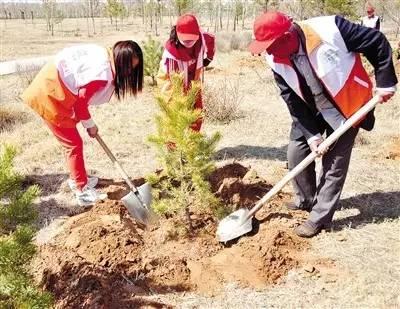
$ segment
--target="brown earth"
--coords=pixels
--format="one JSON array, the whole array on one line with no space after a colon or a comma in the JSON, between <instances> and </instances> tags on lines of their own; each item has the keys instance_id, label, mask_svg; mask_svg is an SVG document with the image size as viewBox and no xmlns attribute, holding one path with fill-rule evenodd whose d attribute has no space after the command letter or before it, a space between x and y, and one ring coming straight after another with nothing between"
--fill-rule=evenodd
<instances>
[{"instance_id":1,"label":"brown earth","mask_svg":"<svg viewBox=\"0 0 400 309\"><path fill-rule=\"evenodd\" d=\"M96 205L86 212L67 219L63 227L63 231L50 242L39 247L39 255L33 266L35 276L42 284L45 289L53 293L57 308L168 308L168 306L147 298L150 294L195 290L202 292L208 295L218 293L225 283L234 282L243 287L262 288L269 284L277 283L291 269L300 265L302 251L308 247L308 243L292 234L291 229L305 214L294 212L288 212L282 204L289 196L279 195L259 213L259 220L253 222L254 229L251 234L229 244L220 244L215 237L217 222L211 215L191 213L191 218L196 231L195 236L179 237L172 219L160 218L158 222L146 230L129 217L122 203L118 200L127 190L121 182L101 181L110 199ZM254 170L250 170L236 163L217 169L209 179L214 192L234 209L243 206L250 207L272 187L258 176ZM139 180L135 184L139 184L144 180Z\"/></svg>"}]
</instances>

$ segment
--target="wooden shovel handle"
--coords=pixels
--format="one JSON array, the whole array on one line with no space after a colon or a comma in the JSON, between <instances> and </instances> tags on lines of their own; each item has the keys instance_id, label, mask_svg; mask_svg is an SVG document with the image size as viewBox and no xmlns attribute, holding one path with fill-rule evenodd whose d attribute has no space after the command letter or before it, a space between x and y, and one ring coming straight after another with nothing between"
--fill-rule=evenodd
<instances>
[{"instance_id":1,"label":"wooden shovel handle","mask_svg":"<svg viewBox=\"0 0 400 309\"><path fill-rule=\"evenodd\" d=\"M117 160L116 158L108 147L103 140L97 133L95 137L95 138L103 149L114 165L119 171L124 180L132 191L136 194L137 193L137 189L136 188L125 171Z\"/></svg>"},{"instance_id":2,"label":"wooden shovel handle","mask_svg":"<svg viewBox=\"0 0 400 309\"><path fill-rule=\"evenodd\" d=\"M315 160L318 155L316 152L312 152L294 168L281 180L251 209L247 216L246 221L249 219L275 195L291 180L299 174L310 164ZM331 145L350 128L358 122L380 102L380 96L375 96L355 113L341 126L325 139L319 146L321 148L326 148Z\"/></svg>"}]
</instances>

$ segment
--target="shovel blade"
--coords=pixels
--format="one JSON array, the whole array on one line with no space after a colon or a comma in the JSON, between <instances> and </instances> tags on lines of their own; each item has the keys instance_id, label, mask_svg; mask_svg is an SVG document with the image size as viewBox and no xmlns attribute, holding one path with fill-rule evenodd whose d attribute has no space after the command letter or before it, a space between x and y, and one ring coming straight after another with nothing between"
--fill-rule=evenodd
<instances>
[{"instance_id":1,"label":"shovel blade","mask_svg":"<svg viewBox=\"0 0 400 309\"><path fill-rule=\"evenodd\" d=\"M131 191L121 199L123 203L127 209L130 215L142 224L147 225L149 222L151 215L151 210L150 205L152 200L151 187L147 182L141 186L137 188L138 192L138 195Z\"/></svg>"},{"instance_id":2,"label":"shovel blade","mask_svg":"<svg viewBox=\"0 0 400 309\"><path fill-rule=\"evenodd\" d=\"M221 221L218 226L217 231L217 237L220 242L226 242L232 240L241 236L251 231L252 229L252 218L248 218L249 210L244 208L241 208L228 216Z\"/></svg>"}]
</instances>

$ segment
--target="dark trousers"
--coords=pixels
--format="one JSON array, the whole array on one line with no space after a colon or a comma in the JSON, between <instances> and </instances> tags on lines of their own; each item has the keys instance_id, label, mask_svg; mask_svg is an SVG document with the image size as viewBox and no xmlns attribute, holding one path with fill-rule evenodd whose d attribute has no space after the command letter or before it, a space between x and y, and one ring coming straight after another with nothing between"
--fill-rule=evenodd
<instances>
[{"instance_id":1,"label":"dark trousers","mask_svg":"<svg viewBox=\"0 0 400 309\"><path fill-rule=\"evenodd\" d=\"M345 133L331 146L329 151L322 157L322 168L318 182L317 182L314 162L310 165L292 181L295 195L295 200L296 206L302 209L310 209L311 211L308 220L316 226L321 227L331 222L339 200L345 181L347 173L355 138L359 130L352 128ZM311 151L307 143L306 139L303 137L296 140L291 140L288 146L288 163L289 169L292 169L306 157Z\"/></svg>"}]
</instances>

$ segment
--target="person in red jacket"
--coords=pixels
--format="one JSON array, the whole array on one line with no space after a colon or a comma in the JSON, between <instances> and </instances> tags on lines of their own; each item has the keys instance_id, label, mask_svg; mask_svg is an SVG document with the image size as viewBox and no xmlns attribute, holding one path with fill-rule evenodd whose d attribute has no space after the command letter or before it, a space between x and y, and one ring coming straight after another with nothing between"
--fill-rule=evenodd
<instances>
[{"instance_id":1,"label":"person in red jacket","mask_svg":"<svg viewBox=\"0 0 400 309\"><path fill-rule=\"evenodd\" d=\"M161 78L169 80L171 74L175 73L179 73L183 74L184 82L184 86L186 90L190 87L192 81L201 81L204 68L209 65L213 59L215 52L215 39L213 35L201 31L197 20L195 16L190 14L186 14L179 17L176 24L172 29L168 41L166 42L160 66ZM194 107L198 109L203 109L201 92L199 93L196 101ZM192 130L200 131L202 124L202 119L198 119L192 126ZM168 82L163 89L169 88Z\"/></svg>"},{"instance_id":2,"label":"person in red jacket","mask_svg":"<svg viewBox=\"0 0 400 309\"><path fill-rule=\"evenodd\" d=\"M84 206L90 206L98 200L105 199L106 195L98 193L94 188L99 180L95 177L88 177L84 163L83 146L83 141L76 127L79 122L85 127L90 137L94 138L98 132L98 128L91 117L88 106L107 103L114 93L118 100L129 94L135 95L142 90L143 80L143 55L140 47L135 41L119 41L110 50L93 44L78 45L64 49L56 55L54 60L45 65L22 95L23 101L42 117L44 121L65 150L70 173L69 186L74 191L79 205Z\"/></svg>"}]
</instances>

